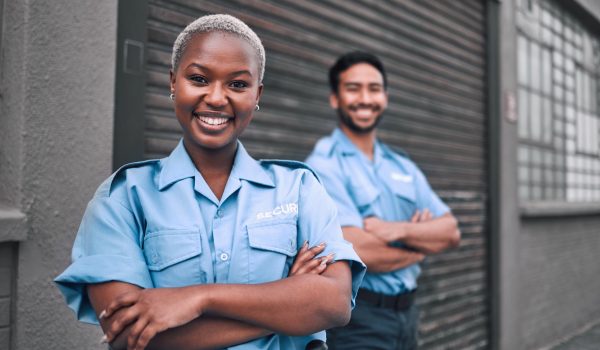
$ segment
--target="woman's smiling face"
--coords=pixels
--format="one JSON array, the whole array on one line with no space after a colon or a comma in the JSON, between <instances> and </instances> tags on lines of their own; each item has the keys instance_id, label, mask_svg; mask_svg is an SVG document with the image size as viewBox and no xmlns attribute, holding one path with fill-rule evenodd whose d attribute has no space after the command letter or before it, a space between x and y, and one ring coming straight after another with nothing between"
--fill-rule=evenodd
<instances>
[{"instance_id":1,"label":"woman's smiling face","mask_svg":"<svg viewBox=\"0 0 600 350\"><path fill-rule=\"evenodd\" d=\"M228 147L236 147L236 141L252 119L254 110L262 91L262 85L259 81L259 58L250 44L240 37L224 32L199 33L193 36L184 51L176 71L171 73L171 91L175 96L174 102L176 116L183 129L184 139L187 147L216 150Z\"/></svg>"}]
</instances>

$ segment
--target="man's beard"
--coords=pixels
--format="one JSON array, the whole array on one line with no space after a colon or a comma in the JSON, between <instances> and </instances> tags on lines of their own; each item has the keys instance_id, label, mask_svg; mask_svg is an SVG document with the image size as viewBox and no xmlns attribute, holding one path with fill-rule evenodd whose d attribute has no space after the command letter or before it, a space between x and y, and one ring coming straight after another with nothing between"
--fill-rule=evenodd
<instances>
[{"instance_id":1,"label":"man's beard","mask_svg":"<svg viewBox=\"0 0 600 350\"><path fill-rule=\"evenodd\" d=\"M377 116L375 120L371 125L366 127L362 127L354 123L351 117L344 112L341 108L338 108L337 111L340 121L349 128L349 129L358 134L365 134L369 133L375 129L378 125L382 119L384 113L381 111Z\"/></svg>"}]
</instances>

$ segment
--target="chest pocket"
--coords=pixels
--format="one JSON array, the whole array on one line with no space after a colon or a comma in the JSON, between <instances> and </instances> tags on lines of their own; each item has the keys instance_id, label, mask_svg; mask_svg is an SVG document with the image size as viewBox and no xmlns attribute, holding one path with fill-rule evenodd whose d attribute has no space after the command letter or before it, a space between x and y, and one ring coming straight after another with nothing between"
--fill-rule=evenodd
<instances>
[{"instance_id":1,"label":"chest pocket","mask_svg":"<svg viewBox=\"0 0 600 350\"><path fill-rule=\"evenodd\" d=\"M287 276L293 258L297 252L297 227L295 221L280 221L275 223L270 222L266 223L260 223L247 225L247 230L250 249L248 269L249 267L249 283L264 283L282 279Z\"/></svg>"},{"instance_id":2,"label":"chest pocket","mask_svg":"<svg viewBox=\"0 0 600 350\"><path fill-rule=\"evenodd\" d=\"M413 183L408 183L396 182L389 185L394 185L391 189L394 194L399 197L415 205L417 200L416 197L416 191ZM392 181L388 181L388 183L390 182Z\"/></svg>"},{"instance_id":3,"label":"chest pocket","mask_svg":"<svg viewBox=\"0 0 600 350\"><path fill-rule=\"evenodd\" d=\"M203 270L201 237L199 230L189 230L167 230L148 233L144 239L144 253L147 265L149 270L155 287L179 287L193 284L206 283L207 278L205 268Z\"/></svg>"},{"instance_id":4,"label":"chest pocket","mask_svg":"<svg viewBox=\"0 0 600 350\"><path fill-rule=\"evenodd\" d=\"M419 208L414 181L409 182L405 182L392 179L387 179L386 184L394 196L394 201L400 216L398 217L403 220L410 220L415 211Z\"/></svg>"},{"instance_id":5,"label":"chest pocket","mask_svg":"<svg viewBox=\"0 0 600 350\"><path fill-rule=\"evenodd\" d=\"M350 186L350 193L352 198L362 217L366 217L374 215L378 215L377 214L373 205L378 198L380 194L379 190L369 182L365 181L362 183L355 181L351 181Z\"/></svg>"}]
</instances>

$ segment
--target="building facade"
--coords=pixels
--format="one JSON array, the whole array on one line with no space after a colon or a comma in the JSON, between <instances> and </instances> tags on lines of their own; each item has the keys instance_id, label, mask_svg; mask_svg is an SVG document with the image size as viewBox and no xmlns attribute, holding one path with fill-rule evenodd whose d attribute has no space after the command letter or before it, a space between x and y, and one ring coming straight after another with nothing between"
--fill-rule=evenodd
<instances>
[{"instance_id":1,"label":"building facade","mask_svg":"<svg viewBox=\"0 0 600 350\"><path fill-rule=\"evenodd\" d=\"M227 12L247 22L263 40L267 53L265 88L259 112L241 140L255 158L304 159L318 138L334 129L337 116L328 105L327 69L340 54L356 49L369 50L382 58L389 74L390 104L379 134L381 139L408 152L459 219L463 238L460 247L426 259L417 299L422 311L420 345L422 349L472 348L528 349L549 346L600 319L599 265L593 260L600 245L600 110L599 81L600 4L592 0L356 1L209 1L173 0L55 2L0 0L0 341L0 349L101 348L99 328L76 323L51 279L67 266L72 242L84 208L99 183L122 163L165 156L174 148L181 134L167 94L171 45L180 29L200 15Z\"/></svg>"},{"instance_id":2,"label":"building facade","mask_svg":"<svg viewBox=\"0 0 600 350\"><path fill-rule=\"evenodd\" d=\"M70 1L7 1L0 1L1 34L0 39L0 290L0 349L101 349L99 342L102 333L95 327L74 322L73 314L65 305L52 280L69 262L72 243L86 205L97 187L112 172L112 153L117 21L117 1L89 1L74 3Z\"/></svg>"},{"instance_id":3,"label":"building facade","mask_svg":"<svg viewBox=\"0 0 600 350\"><path fill-rule=\"evenodd\" d=\"M492 243L498 247L492 254L494 270L493 305L499 341L503 348L538 348L554 344L600 319L600 295L594 291L600 287L597 277L600 271L593 258L600 245L599 224L600 216L599 186L600 152L598 118L599 76L600 2L590 1L521 0L512 2L490 3L496 13L490 16L490 21L497 20L498 36L496 63L499 79L490 90L496 92L498 108L489 114L498 113L491 134L492 160L497 178L491 180L493 201Z\"/></svg>"}]
</instances>

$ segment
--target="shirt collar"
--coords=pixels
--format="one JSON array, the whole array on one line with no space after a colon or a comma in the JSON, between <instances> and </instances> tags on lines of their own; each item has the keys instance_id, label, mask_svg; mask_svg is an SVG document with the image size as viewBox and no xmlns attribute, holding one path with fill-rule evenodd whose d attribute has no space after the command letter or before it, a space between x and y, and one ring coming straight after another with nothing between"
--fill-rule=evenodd
<instances>
[{"instance_id":1,"label":"shirt collar","mask_svg":"<svg viewBox=\"0 0 600 350\"><path fill-rule=\"evenodd\" d=\"M164 161L164 165L161 172L159 180L159 191L170 185L185 178L194 177L198 171L188 154L181 139L177 146L172 152ZM230 176L271 187L275 187L273 181L264 169L260 165L260 164L249 155L243 146L239 140L232 170Z\"/></svg>"},{"instance_id":2,"label":"shirt collar","mask_svg":"<svg viewBox=\"0 0 600 350\"><path fill-rule=\"evenodd\" d=\"M331 136L334 141L341 152L345 155L353 155L359 152L358 148L353 144L351 140L347 137L341 129L337 128L333 131Z\"/></svg>"},{"instance_id":3,"label":"shirt collar","mask_svg":"<svg viewBox=\"0 0 600 350\"><path fill-rule=\"evenodd\" d=\"M234 177L255 183L271 187L276 187L272 179L264 168L254 159L249 155L240 141L238 141L238 147L230 177Z\"/></svg>"},{"instance_id":4,"label":"shirt collar","mask_svg":"<svg viewBox=\"0 0 600 350\"><path fill-rule=\"evenodd\" d=\"M195 176L196 168L184 147L183 140L180 140L177 146L168 157L164 159L164 164L161 171L158 184L159 186L159 190L163 190L166 187L185 178L193 177Z\"/></svg>"},{"instance_id":5,"label":"shirt collar","mask_svg":"<svg viewBox=\"0 0 600 350\"><path fill-rule=\"evenodd\" d=\"M337 128L333 132L331 136L338 146L343 155L355 155L359 154L365 156L358 148L344 133L341 129ZM383 145L376 137L374 145L374 163L378 163L383 156L390 157L389 150L385 145Z\"/></svg>"},{"instance_id":6,"label":"shirt collar","mask_svg":"<svg viewBox=\"0 0 600 350\"><path fill-rule=\"evenodd\" d=\"M376 145L381 155L387 158L393 159L395 154L393 150L390 149L390 147L378 141L377 141Z\"/></svg>"}]
</instances>

